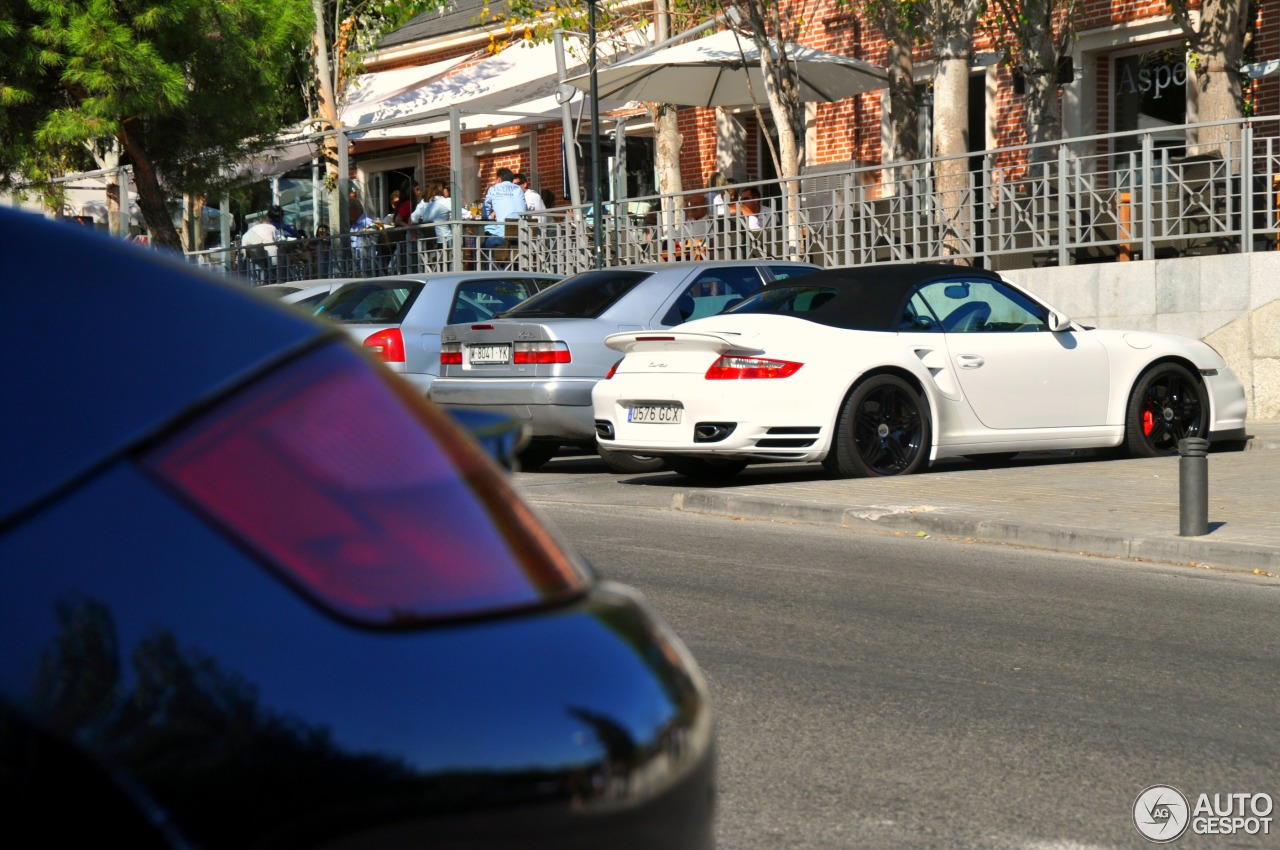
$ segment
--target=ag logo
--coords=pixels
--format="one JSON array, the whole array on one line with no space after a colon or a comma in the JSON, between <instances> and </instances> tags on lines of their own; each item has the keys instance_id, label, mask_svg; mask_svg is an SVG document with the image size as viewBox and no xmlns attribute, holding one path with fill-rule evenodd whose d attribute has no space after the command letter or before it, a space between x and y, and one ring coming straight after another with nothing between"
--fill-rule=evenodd
<instances>
[{"instance_id":1,"label":"ag logo","mask_svg":"<svg viewBox=\"0 0 1280 850\"><path fill-rule=\"evenodd\" d=\"M1167 843L1178 839L1186 830L1189 823L1189 808L1185 796L1175 788L1165 785L1153 785L1144 790L1136 799L1133 810L1133 819L1136 827L1145 838L1155 843Z\"/></svg>"}]
</instances>

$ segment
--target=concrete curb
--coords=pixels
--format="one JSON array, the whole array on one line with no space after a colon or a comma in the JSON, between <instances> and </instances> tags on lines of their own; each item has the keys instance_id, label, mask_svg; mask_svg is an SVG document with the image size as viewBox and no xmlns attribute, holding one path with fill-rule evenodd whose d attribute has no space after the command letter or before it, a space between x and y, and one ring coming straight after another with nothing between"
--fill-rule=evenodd
<instances>
[{"instance_id":1,"label":"concrete curb","mask_svg":"<svg viewBox=\"0 0 1280 850\"><path fill-rule=\"evenodd\" d=\"M833 504L788 502L711 490L677 492L672 501L673 509L697 514L837 526L860 532L928 534L1069 553L1211 567L1230 571L1280 573L1280 552L1271 547L1212 541L1209 536L1160 538L1135 536L1050 525L987 520L966 516L888 506L850 508Z\"/></svg>"}]
</instances>

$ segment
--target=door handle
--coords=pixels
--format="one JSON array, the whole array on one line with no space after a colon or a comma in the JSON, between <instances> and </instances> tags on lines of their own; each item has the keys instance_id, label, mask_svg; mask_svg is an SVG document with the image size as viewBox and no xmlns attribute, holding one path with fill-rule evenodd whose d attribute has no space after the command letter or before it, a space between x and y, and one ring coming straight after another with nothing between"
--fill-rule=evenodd
<instances>
[{"instance_id":1,"label":"door handle","mask_svg":"<svg viewBox=\"0 0 1280 850\"><path fill-rule=\"evenodd\" d=\"M978 355L968 354L962 354L957 356L959 368L971 370L981 368L985 363L985 359Z\"/></svg>"}]
</instances>

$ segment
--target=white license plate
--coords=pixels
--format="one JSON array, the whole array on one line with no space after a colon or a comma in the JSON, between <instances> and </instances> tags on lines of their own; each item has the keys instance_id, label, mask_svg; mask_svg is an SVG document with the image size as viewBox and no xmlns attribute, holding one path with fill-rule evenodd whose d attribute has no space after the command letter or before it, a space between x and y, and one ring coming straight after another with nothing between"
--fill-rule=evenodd
<instances>
[{"instance_id":1,"label":"white license plate","mask_svg":"<svg viewBox=\"0 0 1280 850\"><path fill-rule=\"evenodd\" d=\"M636 423L659 424L679 424L681 420L683 407L677 404L644 404L628 407L628 421Z\"/></svg>"},{"instance_id":2,"label":"white license plate","mask_svg":"<svg viewBox=\"0 0 1280 850\"><path fill-rule=\"evenodd\" d=\"M510 362L511 356L511 346L507 344L497 344L493 345L468 345L469 362L473 364L505 364Z\"/></svg>"}]
</instances>

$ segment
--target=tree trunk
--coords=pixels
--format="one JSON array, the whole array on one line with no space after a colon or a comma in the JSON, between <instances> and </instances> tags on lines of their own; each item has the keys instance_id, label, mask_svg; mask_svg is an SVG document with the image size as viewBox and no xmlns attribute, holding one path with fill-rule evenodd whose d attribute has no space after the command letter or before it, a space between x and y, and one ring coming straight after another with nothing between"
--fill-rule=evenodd
<instances>
[{"instance_id":1,"label":"tree trunk","mask_svg":"<svg viewBox=\"0 0 1280 850\"><path fill-rule=\"evenodd\" d=\"M1240 69L1243 59L1245 42L1252 23L1250 15L1254 5L1246 0L1202 0L1200 26L1191 42L1192 54L1198 54L1193 78L1197 93L1197 121L1204 122L1227 120L1239 121L1243 117L1241 77ZM1216 152L1228 157L1231 144L1240 138L1240 124L1234 123L1200 130L1193 149L1194 153Z\"/></svg>"},{"instance_id":2,"label":"tree trunk","mask_svg":"<svg viewBox=\"0 0 1280 850\"><path fill-rule=\"evenodd\" d=\"M932 15L935 60L934 93L934 113L935 199L943 256L953 256L969 252L972 195L970 191L967 155L969 151L968 98L973 32L981 5L970 0L963 3L952 0L934 0Z\"/></svg>"},{"instance_id":3,"label":"tree trunk","mask_svg":"<svg viewBox=\"0 0 1280 850\"><path fill-rule=\"evenodd\" d=\"M884 18L878 22L888 41L887 69L888 73L890 143L882 153L882 158L887 164L913 161L920 158L917 107L914 78L913 39L910 30L897 19L894 8L885 8ZM893 182L894 186L912 177L906 168L898 167L893 170Z\"/></svg>"},{"instance_id":4,"label":"tree trunk","mask_svg":"<svg viewBox=\"0 0 1280 850\"><path fill-rule=\"evenodd\" d=\"M122 126L117 138L122 148L132 163L140 210L150 232L150 244L154 247L164 248L182 254L182 244L171 217L158 177L144 146L135 136L135 123L127 120Z\"/></svg>"},{"instance_id":5,"label":"tree trunk","mask_svg":"<svg viewBox=\"0 0 1280 850\"><path fill-rule=\"evenodd\" d=\"M664 240L683 222L683 185L681 167L681 155L683 139L679 131L677 106L670 104L649 104L649 110L654 122L654 130L656 141L655 162L658 180L658 191L662 198L659 233ZM656 0L656 38L659 43L664 42L670 37L670 12L667 0Z\"/></svg>"},{"instance_id":6,"label":"tree trunk","mask_svg":"<svg viewBox=\"0 0 1280 850\"><path fill-rule=\"evenodd\" d=\"M778 137L778 157L777 168L781 184L788 257L797 260L805 255L800 215L799 176L803 159L804 117L795 70L788 60L783 46L789 34L782 23L778 4L766 4L765 0L746 0L745 5L755 44L760 54L766 95Z\"/></svg>"},{"instance_id":7,"label":"tree trunk","mask_svg":"<svg viewBox=\"0 0 1280 850\"><path fill-rule=\"evenodd\" d=\"M651 104L651 112L654 120L656 143L656 169L658 173L658 190L663 199L660 233L664 236L674 227L679 225L683 218L683 206L681 193L683 189L680 159L683 140L678 127L678 108L670 104Z\"/></svg>"},{"instance_id":8,"label":"tree trunk","mask_svg":"<svg viewBox=\"0 0 1280 850\"><path fill-rule=\"evenodd\" d=\"M204 249L204 234L203 219L206 202L203 196L186 193L184 197L182 240L186 252L197 252Z\"/></svg>"},{"instance_id":9,"label":"tree trunk","mask_svg":"<svg viewBox=\"0 0 1280 850\"><path fill-rule=\"evenodd\" d=\"M315 68L319 97L317 117L322 130L332 131L342 128L329 53L330 47L326 38L324 0L311 0L315 23L313 45ZM328 207L330 233L337 234L343 231L344 175L339 174L338 165L339 161L336 132L324 136L321 145L325 167L326 181L330 201Z\"/></svg>"}]
</instances>

